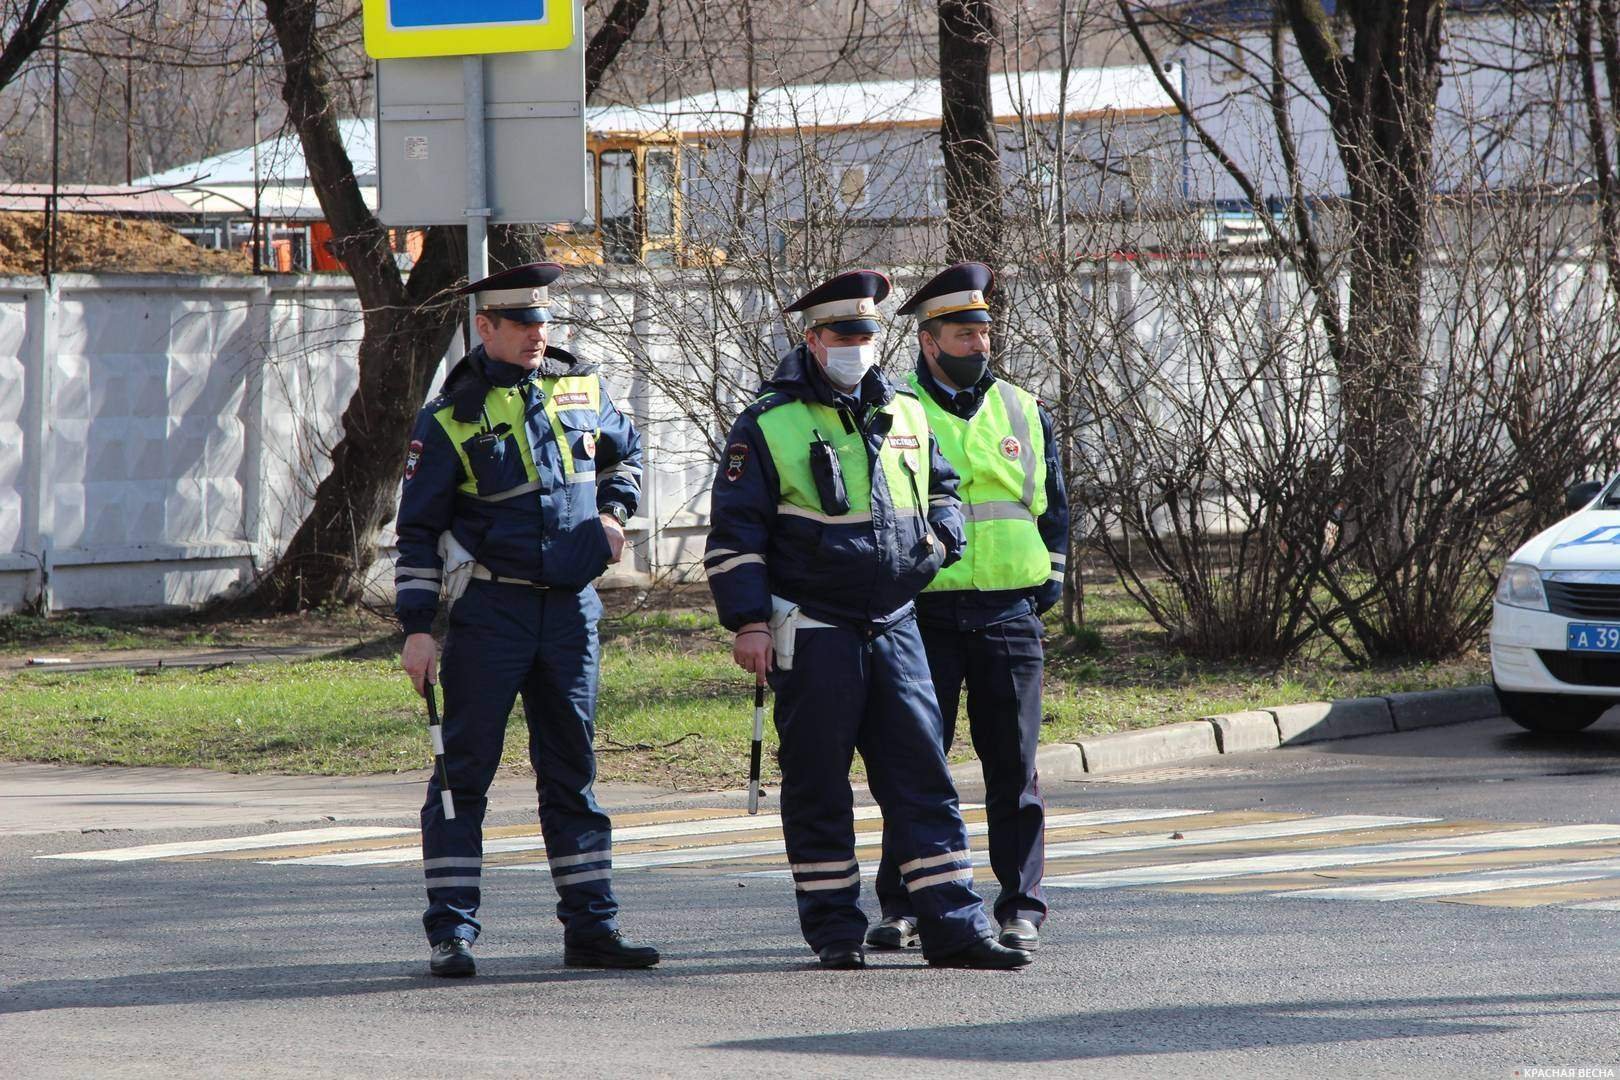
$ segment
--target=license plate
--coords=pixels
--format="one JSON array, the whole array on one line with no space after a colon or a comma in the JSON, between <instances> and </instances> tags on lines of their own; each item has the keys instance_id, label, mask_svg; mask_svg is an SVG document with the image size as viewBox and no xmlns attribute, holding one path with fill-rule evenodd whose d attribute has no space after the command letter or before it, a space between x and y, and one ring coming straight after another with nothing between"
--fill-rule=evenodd
<instances>
[{"instance_id":1,"label":"license plate","mask_svg":"<svg viewBox=\"0 0 1620 1080\"><path fill-rule=\"evenodd\" d=\"M1567 636L1567 650L1573 651L1613 652L1620 653L1620 625L1582 624L1569 624Z\"/></svg>"}]
</instances>

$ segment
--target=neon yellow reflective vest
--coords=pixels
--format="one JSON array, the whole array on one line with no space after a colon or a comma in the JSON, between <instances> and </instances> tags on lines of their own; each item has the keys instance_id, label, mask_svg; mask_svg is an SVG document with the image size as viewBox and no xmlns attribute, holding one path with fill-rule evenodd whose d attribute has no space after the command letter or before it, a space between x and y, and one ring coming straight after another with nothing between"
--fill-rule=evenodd
<instances>
[{"instance_id":1,"label":"neon yellow reflective vest","mask_svg":"<svg viewBox=\"0 0 1620 1080\"><path fill-rule=\"evenodd\" d=\"M939 405L923 386L915 372L909 378L943 456L958 472L967 543L963 558L940 572L924 591L931 592L970 590L993 591L1028 589L1047 582L1052 561L1036 523L1047 507L1045 450L1036 397L1004 380L996 380L972 418L966 421Z\"/></svg>"},{"instance_id":2,"label":"neon yellow reflective vest","mask_svg":"<svg viewBox=\"0 0 1620 1080\"><path fill-rule=\"evenodd\" d=\"M870 465L863 432L847 430L839 410L817 402L793 401L761 413L757 420L778 474L780 488L778 513L835 525L874 522ZM929 421L920 402L906 393L898 393L879 410L893 418L878 455L888 493L887 508L896 518L909 516L925 520L929 485ZM842 515L825 514L810 467L809 446L820 439L833 445L840 463L850 510ZM922 534L932 540L925 521L921 521Z\"/></svg>"},{"instance_id":3,"label":"neon yellow reflective vest","mask_svg":"<svg viewBox=\"0 0 1620 1080\"><path fill-rule=\"evenodd\" d=\"M463 478L457 489L462 495L480 501L501 501L540 488L539 475L524 428L526 401L522 384L510 388L491 387L482 404L482 415L471 421L456 420L454 402L435 411L434 416L461 458ZM595 449L601 405L601 385L596 373L586 375L545 377L535 381L544 396L544 409L558 446L569 450L557 456L567 484L596 484ZM589 512L595 516L594 492Z\"/></svg>"}]
</instances>

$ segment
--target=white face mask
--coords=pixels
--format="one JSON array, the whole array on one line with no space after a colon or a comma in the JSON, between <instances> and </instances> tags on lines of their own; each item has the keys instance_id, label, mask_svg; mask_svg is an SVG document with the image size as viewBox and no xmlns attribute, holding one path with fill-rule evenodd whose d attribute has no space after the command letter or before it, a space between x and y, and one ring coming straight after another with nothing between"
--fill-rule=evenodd
<instances>
[{"instance_id":1,"label":"white face mask","mask_svg":"<svg viewBox=\"0 0 1620 1080\"><path fill-rule=\"evenodd\" d=\"M869 343L855 346L830 346L825 349L825 367L828 378L840 389L853 388L859 385L867 371L877 363L876 345Z\"/></svg>"}]
</instances>

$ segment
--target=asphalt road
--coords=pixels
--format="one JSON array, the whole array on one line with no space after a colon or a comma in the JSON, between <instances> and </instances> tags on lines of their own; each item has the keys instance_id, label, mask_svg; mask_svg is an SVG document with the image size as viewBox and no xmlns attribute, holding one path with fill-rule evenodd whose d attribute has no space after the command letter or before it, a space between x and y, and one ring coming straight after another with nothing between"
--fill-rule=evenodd
<instances>
[{"instance_id":1,"label":"asphalt road","mask_svg":"<svg viewBox=\"0 0 1620 1080\"><path fill-rule=\"evenodd\" d=\"M1165 885L1056 889L1037 964L1014 975L929 970L916 954L877 957L865 972L821 973L796 933L790 884L772 874L783 860L734 842L765 835L740 831L701 838L647 842L650 866L617 873L627 932L665 950L657 970L614 974L563 969L549 883L541 872L488 871L479 978L450 984L425 977L419 868L383 850L412 836L292 848L91 861L37 857L262 834L272 825L0 836L0 1038L7 1076L730 1077L779 1076L1508 1076L1539 1066L1620 1071L1620 911L1590 907L1620 897L1620 870L1582 882L1382 902L1283 895L1300 887L1416 882L1620 858L1620 724L1612 718L1580 737L1530 738L1502 720L1212 760L1189 766L1051 786L1048 812L1119 821L1054 831L1050 844L1100 842L1098 851L1053 860L1054 878L1256 857L1281 859L1273 875L1193 876ZM1485 842L1447 862L1448 843L1570 823L1617 824L1614 838L1513 851ZM620 811L618 819L653 836L697 815L662 801L659 816ZM1390 862L1384 847L1426 837L1438 848L1426 862ZM1166 852L1172 829L1190 844L1224 829L1232 841ZM1332 868L1360 851L1381 862L1342 875ZM412 821L394 814L361 824L407 829ZM527 815L511 806L491 823L521 826ZM705 843L712 858L680 853Z\"/></svg>"}]
</instances>

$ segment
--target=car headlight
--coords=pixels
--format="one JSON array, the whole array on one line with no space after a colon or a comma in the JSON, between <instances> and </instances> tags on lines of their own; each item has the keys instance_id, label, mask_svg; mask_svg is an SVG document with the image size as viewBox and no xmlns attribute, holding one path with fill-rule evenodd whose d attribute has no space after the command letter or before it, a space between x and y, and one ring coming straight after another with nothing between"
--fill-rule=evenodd
<instances>
[{"instance_id":1,"label":"car headlight","mask_svg":"<svg viewBox=\"0 0 1620 1080\"><path fill-rule=\"evenodd\" d=\"M1539 570L1531 565L1510 563L1504 569L1499 579L1495 597L1497 601L1506 605L1542 611L1549 609Z\"/></svg>"}]
</instances>

